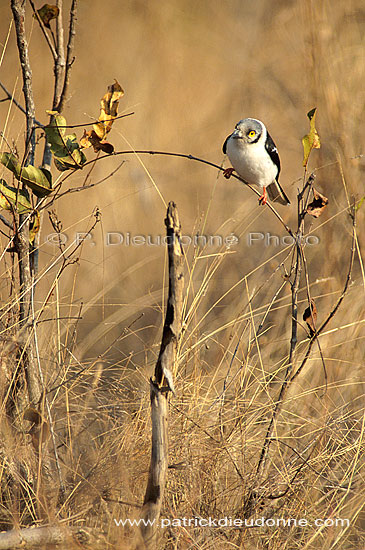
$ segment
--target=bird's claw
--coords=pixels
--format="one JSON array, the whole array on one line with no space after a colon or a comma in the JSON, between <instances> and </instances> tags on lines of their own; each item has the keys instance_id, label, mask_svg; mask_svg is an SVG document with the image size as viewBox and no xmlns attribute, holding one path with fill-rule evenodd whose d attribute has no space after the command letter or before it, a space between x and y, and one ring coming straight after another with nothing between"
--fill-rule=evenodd
<instances>
[{"instance_id":1,"label":"bird's claw","mask_svg":"<svg viewBox=\"0 0 365 550\"><path fill-rule=\"evenodd\" d=\"M267 194L265 186L263 189L263 193L259 198L258 203L259 201L259 205L266 205L267 203Z\"/></svg>"},{"instance_id":2,"label":"bird's claw","mask_svg":"<svg viewBox=\"0 0 365 550\"><path fill-rule=\"evenodd\" d=\"M223 171L224 178L229 179L232 175L233 171L234 173L234 168L228 168Z\"/></svg>"}]
</instances>

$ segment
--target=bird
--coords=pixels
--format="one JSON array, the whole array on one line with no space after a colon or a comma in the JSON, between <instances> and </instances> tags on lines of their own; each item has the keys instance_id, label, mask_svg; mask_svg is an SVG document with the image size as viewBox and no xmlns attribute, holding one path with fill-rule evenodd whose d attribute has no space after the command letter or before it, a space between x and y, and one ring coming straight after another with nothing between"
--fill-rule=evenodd
<instances>
[{"instance_id":1,"label":"bird","mask_svg":"<svg viewBox=\"0 0 365 550\"><path fill-rule=\"evenodd\" d=\"M226 139L223 145L223 153L227 155L233 167L224 170L224 176L228 179L234 171L246 182L253 186L257 186L262 193L259 199L259 204L267 204L267 194L271 201L286 205L291 203L281 186L278 180L281 168L279 155L275 144L262 121L252 118L247 118L239 121L236 125L235 130Z\"/></svg>"}]
</instances>

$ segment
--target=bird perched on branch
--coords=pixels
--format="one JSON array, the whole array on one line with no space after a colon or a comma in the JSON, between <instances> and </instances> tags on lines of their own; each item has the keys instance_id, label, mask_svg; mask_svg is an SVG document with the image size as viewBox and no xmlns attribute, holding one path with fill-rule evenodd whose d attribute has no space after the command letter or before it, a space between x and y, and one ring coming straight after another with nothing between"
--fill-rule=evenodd
<instances>
[{"instance_id":1,"label":"bird perched on branch","mask_svg":"<svg viewBox=\"0 0 365 550\"><path fill-rule=\"evenodd\" d=\"M238 122L233 133L226 139L223 145L223 153L227 154L233 168L224 169L224 177L229 178L235 170L240 177L248 183L259 188L262 194L259 200L259 204L266 204L268 195L271 201L286 205L291 203L278 181L280 170L280 161L277 149L272 139L265 126L261 121L251 118L247 118Z\"/></svg>"}]
</instances>

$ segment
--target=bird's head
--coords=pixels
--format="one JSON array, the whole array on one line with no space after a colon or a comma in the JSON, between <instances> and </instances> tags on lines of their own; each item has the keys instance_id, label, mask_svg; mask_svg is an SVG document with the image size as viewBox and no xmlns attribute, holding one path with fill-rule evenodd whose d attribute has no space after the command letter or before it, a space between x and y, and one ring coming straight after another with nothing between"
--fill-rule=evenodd
<instances>
[{"instance_id":1,"label":"bird's head","mask_svg":"<svg viewBox=\"0 0 365 550\"><path fill-rule=\"evenodd\" d=\"M243 143L248 144L257 143L263 135L264 140L266 136L265 126L258 120L249 118L239 121L236 125L232 137L234 139L242 140Z\"/></svg>"}]
</instances>

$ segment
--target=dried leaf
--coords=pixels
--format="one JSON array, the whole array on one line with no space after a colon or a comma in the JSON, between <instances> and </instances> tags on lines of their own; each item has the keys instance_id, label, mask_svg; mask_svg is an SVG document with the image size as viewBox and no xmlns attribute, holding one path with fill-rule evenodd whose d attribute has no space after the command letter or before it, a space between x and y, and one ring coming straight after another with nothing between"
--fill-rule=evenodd
<instances>
[{"instance_id":1,"label":"dried leaf","mask_svg":"<svg viewBox=\"0 0 365 550\"><path fill-rule=\"evenodd\" d=\"M113 145L103 140L110 131L114 120L118 114L119 100L125 94L119 83L115 80L114 84L108 86L108 90L101 100L101 109L98 123L93 125L93 129L88 132L84 131L84 135L80 141L80 146L84 148L88 148L92 145L95 152L102 151L108 154L112 154L115 151Z\"/></svg>"},{"instance_id":2,"label":"dried leaf","mask_svg":"<svg viewBox=\"0 0 365 550\"><path fill-rule=\"evenodd\" d=\"M27 420L35 424L40 424L42 421L42 416L40 412L36 409L33 407L28 407L25 411L23 416L25 421L26 420Z\"/></svg>"},{"instance_id":3,"label":"dried leaf","mask_svg":"<svg viewBox=\"0 0 365 550\"><path fill-rule=\"evenodd\" d=\"M93 146L94 152L102 151L108 154L112 154L114 151L114 147L111 143L101 140L93 129L87 132L84 129L84 134L80 141L80 146L86 148Z\"/></svg>"},{"instance_id":4,"label":"dried leaf","mask_svg":"<svg viewBox=\"0 0 365 550\"><path fill-rule=\"evenodd\" d=\"M311 299L311 302L304 312L303 316L303 320L307 323L310 333L311 336L315 335L316 329L317 311L315 303L313 299Z\"/></svg>"},{"instance_id":5,"label":"dried leaf","mask_svg":"<svg viewBox=\"0 0 365 550\"><path fill-rule=\"evenodd\" d=\"M313 148L320 148L320 139L317 131L315 127L315 123L316 107L307 113L307 115L310 121L310 129L309 133L302 138L302 142L304 151L303 166L306 168L310 154Z\"/></svg>"},{"instance_id":6,"label":"dried leaf","mask_svg":"<svg viewBox=\"0 0 365 550\"><path fill-rule=\"evenodd\" d=\"M40 215L39 213L36 209L35 211L31 221L29 228L29 243L33 243L36 236L40 229Z\"/></svg>"},{"instance_id":7,"label":"dried leaf","mask_svg":"<svg viewBox=\"0 0 365 550\"><path fill-rule=\"evenodd\" d=\"M21 214L27 212L32 211L32 206L29 199L29 192L25 189L17 189L8 185L4 179L0 179L0 208L7 210L11 210L10 204L12 204L15 211Z\"/></svg>"},{"instance_id":8,"label":"dried leaf","mask_svg":"<svg viewBox=\"0 0 365 550\"><path fill-rule=\"evenodd\" d=\"M109 86L108 85L108 90L101 100L101 110L99 118L99 123L92 126L98 136L102 141L105 137L110 131L114 120L118 114L119 100L124 94L123 90L119 83L115 79L115 83Z\"/></svg>"},{"instance_id":9,"label":"dried leaf","mask_svg":"<svg viewBox=\"0 0 365 550\"><path fill-rule=\"evenodd\" d=\"M329 201L328 202L328 198L321 194L314 188L312 188L313 194L313 198L312 202L308 205L307 209L307 213L311 215L316 218L318 218L322 213L324 209L327 205Z\"/></svg>"},{"instance_id":10,"label":"dried leaf","mask_svg":"<svg viewBox=\"0 0 365 550\"><path fill-rule=\"evenodd\" d=\"M45 27L49 28L50 30L50 22L51 20L56 18L59 14L59 9L56 5L44 4L37 12L43 23Z\"/></svg>"},{"instance_id":11,"label":"dried leaf","mask_svg":"<svg viewBox=\"0 0 365 550\"><path fill-rule=\"evenodd\" d=\"M15 156L11 153L0 153L0 162L12 172L18 180L25 183L38 197L42 197L52 192L52 176L50 172L43 168L36 168L31 165L22 168L21 164Z\"/></svg>"},{"instance_id":12,"label":"dried leaf","mask_svg":"<svg viewBox=\"0 0 365 550\"><path fill-rule=\"evenodd\" d=\"M49 125L45 127L45 132L48 140L51 146L51 150L54 155L54 161L58 170L63 171L71 169L80 169L87 159L84 154L80 149L80 146L77 140L76 134L72 134L66 135L66 119L56 111L46 111L53 117Z\"/></svg>"},{"instance_id":13,"label":"dried leaf","mask_svg":"<svg viewBox=\"0 0 365 550\"><path fill-rule=\"evenodd\" d=\"M49 437L50 433L49 425L46 419L42 415L39 411L32 407L29 407L24 413L24 419L34 423L28 433L31 435L33 445L35 450L38 451L41 445L45 443Z\"/></svg>"}]
</instances>

